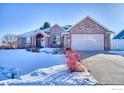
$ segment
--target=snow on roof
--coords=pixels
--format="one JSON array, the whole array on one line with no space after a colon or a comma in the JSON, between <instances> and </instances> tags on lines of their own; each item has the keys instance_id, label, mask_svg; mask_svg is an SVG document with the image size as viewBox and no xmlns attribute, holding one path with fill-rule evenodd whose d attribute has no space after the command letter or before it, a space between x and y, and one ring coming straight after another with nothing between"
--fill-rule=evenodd
<instances>
[{"instance_id":1,"label":"snow on roof","mask_svg":"<svg viewBox=\"0 0 124 93\"><path fill-rule=\"evenodd\" d=\"M65 29L57 24L53 25L51 28L43 29L44 30L39 29L33 30L29 32L24 33L20 35L17 36L25 37L29 37L33 35L38 32L42 32L43 34L48 35L46 33L50 31L50 29L57 25L58 26L64 31L65 31Z\"/></svg>"},{"instance_id":2,"label":"snow on roof","mask_svg":"<svg viewBox=\"0 0 124 93\"><path fill-rule=\"evenodd\" d=\"M50 28L50 29L56 26L60 27L62 30L63 31L65 31L65 29L61 26L57 24L56 24L54 25Z\"/></svg>"},{"instance_id":3,"label":"snow on roof","mask_svg":"<svg viewBox=\"0 0 124 93\"><path fill-rule=\"evenodd\" d=\"M121 31L121 32L116 35L113 39L124 39L124 30Z\"/></svg>"},{"instance_id":4,"label":"snow on roof","mask_svg":"<svg viewBox=\"0 0 124 93\"><path fill-rule=\"evenodd\" d=\"M66 25L63 27L61 27L65 29L63 30L67 30L73 26L70 25Z\"/></svg>"},{"instance_id":5,"label":"snow on roof","mask_svg":"<svg viewBox=\"0 0 124 93\"><path fill-rule=\"evenodd\" d=\"M33 30L29 32L24 33L18 36L26 37L29 37L33 35L38 32L41 32L46 35L46 32L48 32L50 28L46 28L48 29L42 29L44 30L39 29Z\"/></svg>"}]
</instances>

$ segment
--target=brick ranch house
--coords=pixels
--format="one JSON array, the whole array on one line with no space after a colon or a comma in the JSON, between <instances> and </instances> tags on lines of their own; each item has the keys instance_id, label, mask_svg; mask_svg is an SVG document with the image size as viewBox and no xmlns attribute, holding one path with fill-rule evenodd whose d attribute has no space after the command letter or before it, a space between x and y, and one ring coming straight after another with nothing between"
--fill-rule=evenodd
<instances>
[{"instance_id":1,"label":"brick ranch house","mask_svg":"<svg viewBox=\"0 0 124 93\"><path fill-rule=\"evenodd\" d=\"M50 28L43 30L39 29L35 30L19 35L18 34L17 41L17 47L20 48L24 48L28 46L33 47L50 47L57 48L55 47L66 48L71 48L77 50L110 50L110 37L113 32L111 31L107 28L102 25L92 18L88 16L87 16L79 22L73 26L66 30L60 26L56 24Z\"/></svg>"}]
</instances>

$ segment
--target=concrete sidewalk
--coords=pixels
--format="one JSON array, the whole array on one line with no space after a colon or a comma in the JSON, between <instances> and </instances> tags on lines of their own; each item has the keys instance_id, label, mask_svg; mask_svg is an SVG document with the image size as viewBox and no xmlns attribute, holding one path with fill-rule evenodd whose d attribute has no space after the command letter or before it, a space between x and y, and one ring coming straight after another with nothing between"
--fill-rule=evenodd
<instances>
[{"instance_id":1,"label":"concrete sidewalk","mask_svg":"<svg viewBox=\"0 0 124 93\"><path fill-rule=\"evenodd\" d=\"M88 69L89 71L98 82L98 85L121 85L123 84L124 86L124 57L120 55L110 54L104 51L83 51L85 52L80 52L80 54L86 58L87 63L85 65Z\"/></svg>"}]
</instances>

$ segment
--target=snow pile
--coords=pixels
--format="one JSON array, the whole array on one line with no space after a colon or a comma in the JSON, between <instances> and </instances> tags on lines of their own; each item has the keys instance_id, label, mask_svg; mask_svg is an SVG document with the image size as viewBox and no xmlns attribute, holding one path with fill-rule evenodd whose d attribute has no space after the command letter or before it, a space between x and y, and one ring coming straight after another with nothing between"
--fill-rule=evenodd
<instances>
[{"instance_id":1,"label":"snow pile","mask_svg":"<svg viewBox=\"0 0 124 93\"><path fill-rule=\"evenodd\" d=\"M0 81L0 85L95 85L97 81L89 74L91 73L85 72L76 72L70 73L67 68L66 65L58 65L56 66L51 67L47 68L44 68L36 70L35 71L25 75L21 76L21 80L17 79L12 79L8 80Z\"/></svg>"},{"instance_id":2,"label":"snow pile","mask_svg":"<svg viewBox=\"0 0 124 93\"><path fill-rule=\"evenodd\" d=\"M15 79L20 79L20 77L19 77L21 74L21 70L16 68L8 68L0 67L0 80L11 79L9 78L13 79L17 78Z\"/></svg>"},{"instance_id":3,"label":"snow pile","mask_svg":"<svg viewBox=\"0 0 124 93\"><path fill-rule=\"evenodd\" d=\"M44 48L40 49L40 52L50 53L54 53L52 52L56 49L54 48Z\"/></svg>"},{"instance_id":4,"label":"snow pile","mask_svg":"<svg viewBox=\"0 0 124 93\"><path fill-rule=\"evenodd\" d=\"M59 48L42 48L41 50L40 48L40 52L49 53L56 54L60 54L61 53L61 49Z\"/></svg>"},{"instance_id":5,"label":"snow pile","mask_svg":"<svg viewBox=\"0 0 124 93\"><path fill-rule=\"evenodd\" d=\"M124 51L109 51L109 53L113 53L117 54L124 55Z\"/></svg>"}]
</instances>

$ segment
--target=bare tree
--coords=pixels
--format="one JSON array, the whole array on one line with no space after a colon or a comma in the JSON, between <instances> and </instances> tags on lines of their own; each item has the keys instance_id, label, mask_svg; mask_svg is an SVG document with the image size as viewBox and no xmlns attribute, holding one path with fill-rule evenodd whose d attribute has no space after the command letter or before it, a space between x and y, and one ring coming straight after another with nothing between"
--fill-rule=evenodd
<instances>
[{"instance_id":1,"label":"bare tree","mask_svg":"<svg viewBox=\"0 0 124 93\"><path fill-rule=\"evenodd\" d=\"M17 36L13 34L7 34L3 36L2 39L2 43L5 44L10 48L16 48L17 40Z\"/></svg>"}]
</instances>

